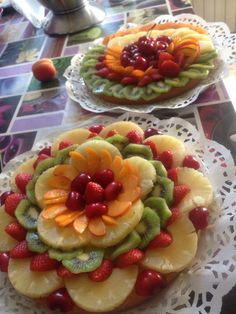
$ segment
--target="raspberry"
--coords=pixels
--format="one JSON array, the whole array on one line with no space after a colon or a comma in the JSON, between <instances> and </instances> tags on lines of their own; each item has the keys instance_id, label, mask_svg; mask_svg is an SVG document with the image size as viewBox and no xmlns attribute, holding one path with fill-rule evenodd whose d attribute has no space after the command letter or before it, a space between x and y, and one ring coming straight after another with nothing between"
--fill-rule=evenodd
<instances>
[{"instance_id":1,"label":"raspberry","mask_svg":"<svg viewBox=\"0 0 236 314\"><path fill-rule=\"evenodd\" d=\"M88 276L92 281L99 282L106 280L112 273L113 269L113 264L110 260L106 259L104 259L99 267L95 270L89 273L88 272Z\"/></svg>"},{"instance_id":2,"label":"raspberry","mask_svg":"<svg viewBox=\"0 0 236 314\"><path fill-rule=\"evenodd\" d=\"M134 130L133 130L129 132L128 133L126 136L128 139L130 143L139 144L143 143L142 142L142 136L138 131Z\"/></svg>"},{"instance_id":3,"label":"raspberry","mask_svg":"<svg viewBox=\"0 0 236 314\"><path fill-rule=\"evenodd\" d=\"M62 265L57 269L57 275L62 278L64 279L65 278L70 278L74 276L75 275Z\"/></svg>"},{"instance_id":4,"label":"raspberry","mask_svg":"<svg viewBox=\"0 0 236 314\"><path fill-rule=\"evenodd\" d=\"M131 250L118 256L115 263L117 268L124 268L137 263L144 257L144 252L139 249L135 248L136 249L131 249Z\"/></svg>"}]
</instances>

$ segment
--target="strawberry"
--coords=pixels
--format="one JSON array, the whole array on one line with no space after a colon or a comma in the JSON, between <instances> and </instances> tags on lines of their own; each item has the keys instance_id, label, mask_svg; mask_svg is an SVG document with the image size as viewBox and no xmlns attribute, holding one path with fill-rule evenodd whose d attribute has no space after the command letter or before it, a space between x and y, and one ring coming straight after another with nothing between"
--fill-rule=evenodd
<instances>
[{"instance_id":1,"label":"strawberry","mask_svg":"<svg viewBox=\"0 0 236 314\"><path fill-rule=\"evenodd\" d=\"M0 204L3 205L5 204L6 198L10 195L14 193L13 191L7 191L3 193L2 193L0 197Z\"/></svg>"},{"instance_id":2,"label":"strawberry","mask_svg":"<svg viewBox=\"0 0 236 314\"><path fill-rule=\"evenodd\" d=\"M35 254L29 250L27 244L27 242L25 240L16 245L16 247L11 250L10 253L9 252L11 258L16 259L32 257Z\"/></svg>"},{"instance_id":3,"label":"strawberry","mask_svg":"<svg viewBox=\"0 0 236 314\"><path fill-rule=\"evenodd\" d=\"M126 136L128 139L130 143L139 144L143 143L142 142L142 137L140 133L136 130L131 130L133 131L128 132Z\"/></svg>"},{"instance_id":4,"label":"strawberry","mask_svg":"<svg viewBox=\"0 0 236 314\"><path fill-rule=\"evenodd\" d=\"M118 134L118 132L117 131L113 129L114 130L111 130L106 134L106 138L108 138L114 135Z\"/></svg>"},{"instance_id":5,"label":"strawberry","mask_svg":"<svg viewBox=\"0 0 236 314\"><path fill-rule=\"evenodd\" d=\"M20 242L24 240L25 240L26 234L27 234L27 230L16 221L13 222L9 224L5 227L5 232L7 233L15 239Z\"/></svg>"},{"instance_id":6,"label":"strawberry","mask_svg":"<svg viewBox=\"0 0 236 314\"><path fill-rule=\"evenodd\" d=\"M181 213L179 208L177 207L173 207L172 209L171 207L172 216L168 219L167 226L171 225L173 223L179 218L181 217Z\"/></svg>"},{"instance_id":7,"label":"strawberry","mask_svg":"<svg viewBox=\"0 0 236 314\"><path fill-rule=\"evenodd\" d=\"M93 138L97 136L98 136L98 134L94 132L91 132L88 137L88 139Z\"/></svg>"},{"instance_id":8,"label":"strawberry","mask_svg":"<svg viewBox=\"0 0 236 314\"><path fill-rule=\"evenodd\" d=\"M177 184L178 178L178 168L172 168L168 170L168 178L174 182L174 184Z\"/></svg>"},{"instance_id":9,"label":"strawberry","mask_svg":"<svg viewBox=\"0 0 236 314\"><path fill-rule=\"evenodd\" d=\"M138 263L144 256L144 252L139 249L135 248L136 249L131 249L131 250L118 256L115 262L116 267L120 268L124 268L130 266L130 265Z\"/></svg>"},{"instance_id":10,"label":"strawberry","mask_svg":"<svg viewBox=\"0 0 236 314\"><path fill-rule=\"evenodd\" d=\"M64 313L72 311L74 307L74 303L67 291L66 288L62 288L53 292L48 296L47 295L46 303L50 310L55 310L57 309Z\"/></svg>"},{"instance_id":11,"label":"strawberry","mask_svg":"<svg viewBox=\"0 0 236 314\"><path fill-rule=\"evenodd\" d=\"M104 128L104 125L100 124L101 125L95 125L90 127L89 130L90 132L99 134Z\"/></svg>"},{"instance_id":12,"label":"strawberry","mask_svg":"<svg viewBox=\"0 0 236 314\"><path fill-rule=\"evenodd\" d=\"M57 275L62 278L64 279L65 278L70 278L74 276L75 275L66 268L62 265L61 264L57 270Z\"/></svg>"},{"instance_id":13,"label":"strawberry","mask_svg":"<svg viewBox=\"0 0 236 314\"><path fill-rule=\"evenodd\" d=\"M154 160L155 159L156 159L158 155L156 145L153 141L150 140L146 140L144 144L149 146L151 148Z\"/></svg>"},{"instance_id":14,"label":"strawberry","mask_svg":"<svg viewBox=\"0 0 236 314\"><path fill-rule=\"evenodd\" d=\"M167 150L168 151L164 151L156 158L161 161L167 170L171 168L173 163L173 153L171 151Z\"/></svg>"},{"instance_id":15,"label":"strawberry","mask_svg":"<svg viewBox=\"0 0 236 314\"><path fill-rule=\"evenodd\" d=\"M50 158L51 154L51 146L47 147L45 147L38 152L38 155L45 154L43 155L48 155Z\"/></svg>"},{"instance_id":16,"label":"strawberry","mask_svg":"<svg viewBox=\"0 0 236 314\"><path fill-rule=\"evenodd\" d=\"M154 238L148 245L147 249L163 248L169 246L172 242L173 241L172 237L169 233L165 231L161 231L161 233Z\"/></svg>"},{"instance_id":17,"label":"strawberry","mask_svg":"<svg viewBox=\"0 0 236 314\"><path fill-rule=\"evenodd\" d=\"M92 281L99 282L106 280L112 273L113 269L113 264L110 260L106 259L104 259L99 267L95 270L89 273L88 272L88 276Z\"/></svg>"},{"instance_id":18,"label":"strawberry","mask_svg":"<svg viewBox=\"0 0 236 314\"><path fill-rule=\"evenodd\" d=\"M60 150L64 149L74 144L72 141L68 140L64 140L59 143L59 148L58 146L59 150Z\"/></svg>"},{"instance_id":19,"label":"strawberry","mask_svg":"<svg viewBox=\"0 0 236 314\"><path fill-rule=\"evenodd\" d=\"M31 271L35 271L36 272L53 270L59 267L60 263L57 260L53 259L50 258L47 252L46 253L38 254L33 257L31 261L30 267Z\"/></svg>"},{"instance_id":20,"label":"strawberry","mask_svg":"<svg viewBox=\"0 0 236 314\"><path fill-rule=\"evenodd\" d=\"M44 160L48 158L49 156L45 154L40 154L36 160L33 165L33 168L36 169L39 163Z\"/></svg>"},{"instance_id":21,"label":"strawberry","mask_svg":"<svg viewBox=\"0 0 236 314\"><path fill-rule=\"evenodd\" d=\"M103 187L99 184L94 182L88 182L88 183L85 190L84 197L87 203L93 203L102 202L104 198L104 191Z\"/></svg>"},{"instance_id":22,"label":"strawberry","mask_svg":"<svg viewBox=\"0 0 236 314\"><path fill-rule=\"evenodd\" d=\"M165 286L165 280L163 276L159 273L153 270L143 270L138 276L136 281L135 290L136 294L143 297L147 297L152 295L156 290L158 291Z\"/></svg>"},{"instance_id":23,"label":"strawberry","mask_svg":"<svg viewBox=\"0 0 236 314\"><path fill-rule=\"evenodd\" d=\"M5 203L5 211L11 216L15 217L15 210L22 199L26 198L25 197L23 194L19 193L13 193L6 198Z\"/></svg>"},{"instance_id":24,"label":"strawberry","mask_svg":"<svg viewBox=\"0 0 236 314\"><path fill-rule=\"evenodd\" d=\"M191 189L190 190L189 186L182 184L184 185L178 185L174 187L173 204L173 206L177 206L182 200L190 191Z\"/></svg>"},{"instance_id":25,"label":"strawberry","mask_svg":"<svg viewBox=\"0 0 236 314\"><path fill-rule=\"evenodd\" d=\"M0 253L0 271L4 272L8 272L8 268L10 257L8 252L4 252Z\"/></svg>"},{"instance_id":26,"label":"strawberry","mask_svg":"<svg viewBox=\"0 0 236 314\"><path fill-rule=\"evenodd\" d=\"M179 64L171 60L165 60L160 64L159 69L160 74L166 77L177 77L179 74L181 69L179 65Z\"/></svg>"},{"instance_id":27,"label":"strawberry","mask_svg":"<svg viewBox=\"0 0 236 314\"><path fill-rule=\"evenodd\" d=\"M25 194L26 192L26 187L30 180L32 179L33 175L34 174L24 173L20 173L18 174L17 174L15 178L15 182L17 186L21 192L21 193Z\"/></svg>"},{"instance_id":28,"label":"strawberry","mask_svg":"<svg viewBox=\"0 0 236 314\"><path fill-rule=\"evenodd\" d=\"M183 167L194 168L192 169L198 170L200 168L200 164L199 162L194 156L190 155L186 155L183 161Z\"/></svg>"}]
</instances>

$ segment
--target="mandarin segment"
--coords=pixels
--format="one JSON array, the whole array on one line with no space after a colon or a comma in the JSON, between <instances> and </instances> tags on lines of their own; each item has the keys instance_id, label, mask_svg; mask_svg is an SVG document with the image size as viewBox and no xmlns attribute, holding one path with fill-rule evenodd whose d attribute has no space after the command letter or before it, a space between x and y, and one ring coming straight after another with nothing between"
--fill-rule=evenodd
<instances>
[{"instance_id":1,"label":"mandarin segment","mask_svg":"<svg viewBox=\"0 0 236 314\"><path fill-rule=\"evenodd\" d=\"M102 215L102 218L105 223L109 225L117 225L117 221L113 218L107 215Z\"/></svg>"},{"instance_id":2,"label":"mandarin segment","mask_svg":"<svg viewBox=\"0 0 236 314\"><path fill-rule=\"evenodd\" d=\"M81 215L74 220L73 226L77 233L81 234L85 231L87 227L89 222L88 217L84 214L82 215Z\"/></svg>"},{"instance_id":3,"label":"mandarin segment","mask_svg":"<svg viewBox=\"0 0 236 314\"><path fill-rule=\"evenodd\" d=\"M138 200L140 198L141 194L141 189L140 187L136 187L131 189L126 189L124 192L120 193L120 194L117 199L119 201L125 202L126 201L134 202Z\"/></svg>"},{"instance_id":4,"label":"mandarin segment","mask_svg":"<svg viewBox=\"0 0 236 314\"><path fill-rule=\"evenodd\" d=\"M71 180L71 181L77 176L78 172L76 168L71 165L58 165L60 166L56 166L56 167L53 173L54 173L55 176L63 176Z\"/></svg>"},{"instance_id":5,"label":"mandarin segment","mask_svg":"<svg viewBox=\"0 0 236 314\"><path fill-rule=\"evenodd\" d=\"M48 179L48 184L52 187L58 189L64 189L68 191L70 190L71 182L71 180L64 176L53 176Z\"/></svg>"},{"instance_id":6,"label":"mandarin segment","mask_svg":"<svg viewBox=\"0 0 236 314\"><path fill-rule=\"evenodd\" d=\"M75 211L71 211L69 210L63 213L64 214L59 215L55 218L56 224L57 222L59 226L64 227L72 223L75 219L81 215L81 212Z\"/></svg>"},{"instance_id":7,"label":"mandarin segment","mask_svg":"<svg viewBox=\"0 0 236 314\"><path fill-rule=\"evenodd\" d=\"M89 231L95 236L104 236L106 233L106 226L102 219L103 218L98 217L97 218L91 219L89 220L88 227Z\"/></svg>"},{"instance_id":8,"label":"mandarin segment","mask_svg":"<svg viewBox=\"0 0 236 314\"><path fill-rule=\"evenodd\" d=\"M88 164L86 158L80 153L76 151L73 151L69 153L70 157L71 157L70 161L71 165L75 167L79 173L86 172L88 172Z\"/></svg>"},{"instance_id":9,"label":"mandarin segment","mask_svg":"<svg viewBox=\"0 0 236 314\"><path fill-rule=\"evenodd\" d=\"M52 189L54 190L47 191L44 195L44 200L47 200L54 199L62 197L66 197L68 196L68 192L62 189Z\"/></svg>"},{"instance_id":10,"label":"mandarin segment","mask_svg":"<svg viewBox=\"0 0 236 314\"><path fill-rule=\"evenodd\" d=\"M121 201L115 200L113 201L112 201L107 204L108 208L108 215L112 217L118 217L123 215L129 210L132 205L132 202L130 201Z\"/></svg>"},{"instance_id":11,"label":"mandarin segment","mask_svg":"<svg viewBox=\"0 0 236 314\"><path fill-rule=\"evenodd\" d=\"M45 208L42 213L42 216L46 219L52 219L56 217L56 216L65 212L66 210L67 212L67 208L64 203L60 204L55 204Z\"/></svg>"},{"instance_id":12,"label":"mandarin segment","mask_svg":"<svg viewBox=\"0 0 236 314\"><path fill-rule=\"evenodd\" d=\"M86 149L87 157L87 161L89 172L89 173L93 174L100 169L100 158L96 151L92 148L91 147L87 147Z\"/></svg>"},{"instance_id":13,"label":"mandarin segment","mask_svg":"<svg viewBox=\"0 0 236 314\"><path fill-rule=\"evenodd\" d=\"M108 150L104 149L105 150L102 150L100 154L101 158L101 169L109 169L112 163L112 156Z\"/></svg>"},{"instance_id":14,"label":"mandarin segment","mask_svg":"<svg viewBox=\"0 0 236 314\"><path fill-rule=\"evenodd\" d=\"M67 196L61 196L61 197L45 200L44 199L44 203L45 205L56 204L65 203L67 199Z\"/></svg>"}]
</instances>

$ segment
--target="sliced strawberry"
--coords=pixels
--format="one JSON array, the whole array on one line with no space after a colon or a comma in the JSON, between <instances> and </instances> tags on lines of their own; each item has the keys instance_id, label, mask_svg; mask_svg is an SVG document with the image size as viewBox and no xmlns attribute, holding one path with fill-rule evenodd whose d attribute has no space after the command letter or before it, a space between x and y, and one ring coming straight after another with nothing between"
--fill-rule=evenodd
<instances>
[{"instance_id":1,"label":"sliced strawberry","mask_svg":"<svg viewBox=\"0 0 236 314\"><path fill-rule=\"evenodd\" d=\"M146 140L144 144L149 146L151 148L154 160L155 159L156 159L158 155L156 145L153 141L150 140Z\"/></svg>"},{"instance_id":2,"label":"sliced strawberry","mask_svg":"<svg viewBox=\"0 0 236 314\"><path fill-rule=\"evenodd\" d=\"M124 268L137 263L144 257L144 252L139 249L135 248L136 249L131 249L131 250L118 256L115 262L116 267L120 268Z\"/></svg>"},{"instance_id":3,"label":"sliced strawberry","mask_svg":"<svg viewBox=\"0 0 236 314\"><path fill-rule=\"evenodd\" d=\"M24 194L26 193L26 187L29 182L29 180L30 182L33 176L33 174L25 173L20 173L18 174L17 174L15 178L15 182L20 191Z\"/></svg>"},{"instance_id":4,"label":"sliced strawberry","mask_svg":"<svg viewBox=\"0 0 236 314\"><path fill-rule=\"evenodd\" d=\"M184 185L178 185L174 187L173 204L173 206L177 206L190 191L191 190L189 186L182 184Z\"/></svg>"},{"instance_id":5,"label":"sliced strawberry","mask_svg":"<svg viewBox=\"0 0 236 314\"><path fill-rule=\"evenodd\" d=\"M168 170L168 178L174 182L174 184L177 184L178 178L178 168L172 168Z\"/></svg>"},{"instance_id":6,"label":"sliced strawberry","mask_svg":"<svg viewBox=\"0 0 236 314\"><path fill-rule=\"evenodd\" d=\"M172 216L168 219L167 223L167 227L168 226L172 224L178 219L181 217L181 212L179 208L177 207L173 207L172 209L171 207Z\"/></svg>"},{"instance_id":7,"label":"sliced strawberry","mask_svg":"<svg viewBox=\"0 0 236 314\"><path fill-rule=\"evenodd\" d=\"M0 271L4 272L8 272L8 268L10 257L8 252L4 252L0 253Z\"/></svg>"},{"instance_id":8,"label":"sliced strawberry","mask_svg":"<svg viewBox=\"0 0 236 314\"><path fill-rule=\"evenodd\" d=\"M59 150L65 149L66 148L74 144L72 141L68 140L64 140L60 142L59 145Z\"/></svg>"},{"instance_id":9,"label":"sliced strawberry","mask_svg":"<svg viewBox=\"0 0 236 314\"><path fill-rule=\"evenodd\" d=\"M112 130L111 130L106 134L106 138L108 138L116 134L118 134L118 132L114 129Z\"/></svg>"},{"instance_id":10,"label":"sliced strawberry","mask_svg":"<svg viewBox=\"0 0 236 314\"><path fill-rule=\"evenodd\" d=\"M154 238L148 245L147 249L163 248L169 246L172 242L173 241L172 237L169 233L165 231L161 231L161 233Z\"/></svg>"},{"instance_id":11,"label":"sliced strawberry","mask_svg":"<svg viewBox=\"0 0 236 314\"><path fill-rule=\"evenodd\" d=\"M50 158L51 154L51 146L47 147L45 147L39 151L38 155L45 154L43 155L48 155Z\"/></svg>"},{"instance_id":12,"label":"sliced strawberry","mask_svg":"<svg viewBox=\"0 0 236 314\"><path fill-rule=\"evenodd\" d=\"M38 254L33 257L31 261L30 267L31 271L35 271L36 272L53 270L58 268L60 264L57 260L53 259L50 258L47 252L46 253Z\"/></svg>"},{"instance_id":13,"label":"sliced strawberry","mask_svg":"<svg viewBox=\"0 0 236 314\"><path fill-rule=\"evenodd\" d=\"M166 60L162 62L159 67L160 74L166 77L177 77L179 74L181 69L180 68L179 64L171 60Z\"/></svg>"},{"instance_id":14,"label":"sliced strawberry","mask_svg":"<svg viewBox=\"0 0 236 314\"><path fill-rule=\"evenodd\" d=\"M98 134L94 132L91 132L88 137L88 139L93 138L97 136L98 136Z\"/></svg>"},{"instance_id":15,"label":"sliced strawberry","mask_svg":"<svg viewBox=\"0 0 236 314\"><path fill-rule=\"evenodd\" d=\"M93 182L89 182L86 187L84 195L84 197L87 203L93 203L102 202L104 198L104 190L102 186L97 183Z\"/></svg>"},{"instance_id":16,"label":"sliced strawberry","mask_svg":"<svg viewBox=\"0 0 236 314\"><path fill-rule=\"evenodd\" d=\"M113 264L110 260L106 259L104 259L99 267L95 270L89 273L88 272L88 276L92 281L99 282L106 280L112 273L113 269Z\"/></svg>"},{"instance_id":17,"label":"sliced strawberry","mask_svg":"<svg viewBox=\"0 0 236 314\"><path fill-rule=\"evenodd\" d=\"M75 275L66 268L62 265L61 264L57 270L57 275L62 278L64 279L65 278L70 278L74 276Z\"/></svg>"},{"instance_id":18,"label":"sliced strawberry","mask_svg":"<svg viewBox=\"0 0 236 314\"><path fill-rule=\"evenodd\" d=\"M21 200L25 198L25 195L24 195L20 193L13 193L6 198L5 203L5 211L10 215L14 217L15 217L15 210L20 202Z\"/></svg>"},{"instance_id":19,"label":"sliced strawberry","mask_svg":"<svg viewBox=\"0 0 236 314\"><path fill-rule=\"evenodd\" d=\"M94 125L89 128L89 130L90 132L99 134L104 128L105 126L102 124L98 124L100 125Z\"/></svg>"},{"instance_id":20,"label":"sliced strawberry","mask_svg":"<svg viewBox=\"0 0 236 314\"><path fill-rule=\"evenodd\" d=\"M198 160L192 155L186 155L183 161L183 167L194 168L192 169L198 170L200 168L200 164Z\"/></svg>"},{"instance_id":21,"label":"sliced strawberry","mask_svg":"<svg viewBox=\"0 0 236 314\"><path fill-rule=\"evenodd\" d=\"M25 240L26 234L27 234L27 230L16 221L9 224L5 227L5 232L7 233L15 239L20 242L24 240Z\"/></svg>"},{"instance_id":22,"label":"sliced strawberry","mask_svg":"<svg viewBox=\"0 0 236 314\"><path fill-rule=\"evenodd\" d=\"M167 170L171 168L173 163L173 153L171 151L167 150L168 151L164 151L156 158L161 161Z\"/></svg>"},{"instance_id":23,"label":"sliced strawberry","mask_svg":"<svg viewBox=\"0 0 236 314\"><path fill-rule=\"evenodd\" d=\"M31 257L35 254L29 250L27 244L27 242L25 240L16 245L16 247L11 250L9 254L11 258L16 259L26 258Z\"/></svg>"},{"instance_id":24,"label":"sliced strawberry","mask_svg":"<svg viewBox=\"0 0 236 314\"><path fill-rule=\"evenodd\" d=\"M142 135L136 130L131 130L133 131L128 132L126 136L128 139L130 143L139 144L143 143L142 142Z\"/></svg>"},{"instance_id":25,"label":"sliced strawberry","mask_svg":"<svg viewBox=\"0 0 236 314\"><path fill-rule=\"evenodd\" d=\"M143 270L138 276L136 281L135 290L136 294L140 296L147 297L151 296L155 291L159 291L160 289L164 287L166 282L163 276L159 273L153 270Z\"/></svg>"},{"instance_id":26,"label":"sliced strawberry","mask_svg":"<svg viewBox=\"0 0 236 314\"><path fill-rule=\"evenodd\" d=\"M35 162L34 161L33 168L36 169L39 163L44 160L48 158L49 156L45 154L40 154Z\"/></svg>"}]
</instances>

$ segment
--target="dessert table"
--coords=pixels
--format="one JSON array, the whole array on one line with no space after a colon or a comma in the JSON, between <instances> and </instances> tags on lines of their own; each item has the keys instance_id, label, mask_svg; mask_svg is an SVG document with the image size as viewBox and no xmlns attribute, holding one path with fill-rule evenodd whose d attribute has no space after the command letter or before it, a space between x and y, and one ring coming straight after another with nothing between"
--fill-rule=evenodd
<instances>
[{"instance_id":1,"label":"dessert table","mask_svg":"<svg viewBox=\"0 0 236 314\"><path fill-rule=\"evenodd\" d=\"M100 24L80 33L67 36L51 37L47 36L42 29L37 29L21 15L9 7L4 8L0 20L0 172L11 159L31 149L35 143L53 130L65 125L80 123L97 115L85 110L77 103L69 98L65 85L66 79L63 75L73 56L87 47L94 39L116 32L124 23L147 23L160 15L167 14L177 15L183 13L194 13L190 1L182 0L115 1L103 0L96 1L105 8L106 14L105 20ZM226 77L205 89L191 105L178 109L166 109L156 110L151 113L160 119L167 119L173 117L178 117L186 120L195 126L201 134L202 139L208 139L213 140L223 145L229 150L236 162L236 121L235 117L236 97L234 90L236 74L236 65L231 65ZM57 78L51 82L41 83L34 78L31 71L32 64L37 60L42 58L51 58L57 70ZM236 292L236 287L224 296L221 314L235 314L234 300L233 296ZM118 113L110 112L105 114L116 117Z\"/></svg>"}]
</instances>

